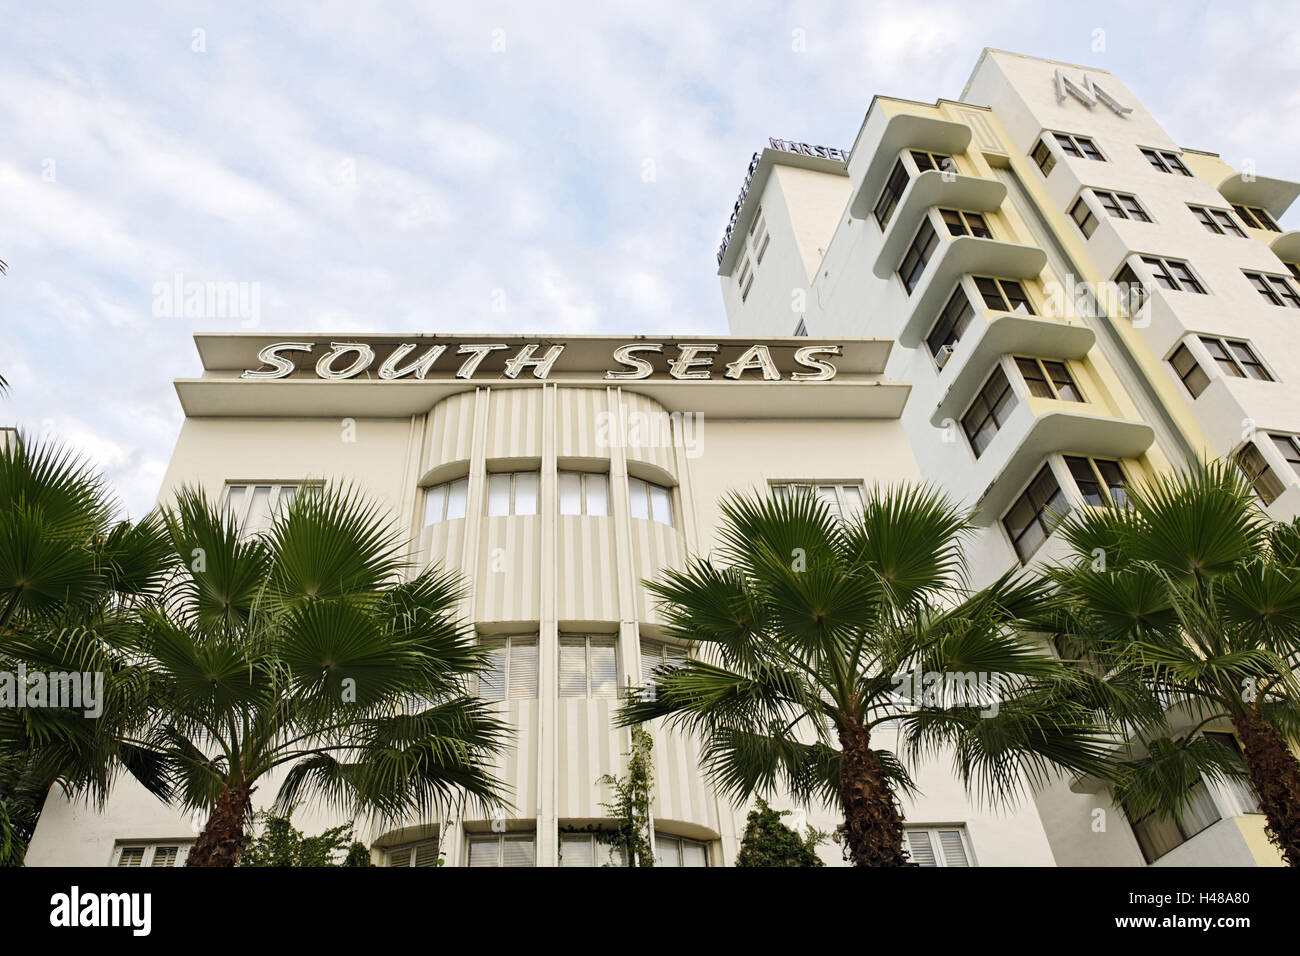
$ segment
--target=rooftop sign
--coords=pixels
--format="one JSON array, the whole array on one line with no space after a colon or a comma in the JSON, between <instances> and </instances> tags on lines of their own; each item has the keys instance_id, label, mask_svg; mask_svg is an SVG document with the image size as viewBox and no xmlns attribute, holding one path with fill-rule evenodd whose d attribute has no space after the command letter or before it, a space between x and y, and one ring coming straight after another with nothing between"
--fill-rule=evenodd
<instances>
[{"instance_id":1,"label":"rooftop sign","mask_svg":"<svg viewBox=\"0 0 1300 956\"><path fill-rule=\"evenodd\" d=\"M395 343L381 361L371 343L356 341L329 342L327 346L307 341L285 341L266 345L256 354L263 367L242 371L243 380L275 380L289 377L310 364L316 378L330 381L377 377L380 381L441 379L445 381L526 378L546 380L565 352L566 344L523 343L519 346L501 342L454 344ZM697 342L656 343L640 341L614 347L602 375L605 381L631 381L653 378L688 381L719 379L741 380L825 382L834 378L838 367L830 360L843 354L842 346L829 344L775 347L771 345ZM565 372L590 372L585 367Z\"/></svg>"}]
</instances>

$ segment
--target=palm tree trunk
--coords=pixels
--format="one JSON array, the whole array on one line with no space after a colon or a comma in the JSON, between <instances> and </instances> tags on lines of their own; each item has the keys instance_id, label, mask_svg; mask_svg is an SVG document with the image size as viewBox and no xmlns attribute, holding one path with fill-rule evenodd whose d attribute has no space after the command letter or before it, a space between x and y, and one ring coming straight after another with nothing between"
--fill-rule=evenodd
<instances>
[{"instance_id":1,"label":"palm tree trunk","mask_svg":"<svg viewBox=\"0 0 1300 956\"><path fill-rule=\"evenodd\" d=\"M907 856L903 848L903 819L897 802L877 757L870 746L870 734L867 729L855 726L840 727L839 734L842 749L840 791L840 798L845 820L842 829L849 859L854 866L875 867L904 866L907 862Z\"/></svg>"},{"instance_id":2,"label":"palm tree trunk","mask_svg":"<svg viewBox=\"0 0 1300 956\"><path fill-rule=\"evenodd\" d=\"M244 827L251 801L253 787L246 783L227 784L220 795L210 816L187 859L186 866L203 867L235 867L244 845Z\"/></svg>"},{"instance_id":3,"label":"palm tree trunk","mask_svg":"<svg viewBox=\"0 0 1300 956\"><path fill-rule=\"evenodd\" d=\"M1248 771L1266 817L1270 840L1276 845L1289 866L1300 867L1300 763L1282 738L1257 707L1251 707L1244 716L1234 717L1232 721L1241 742Z\"/></svg>"}]
</instances>

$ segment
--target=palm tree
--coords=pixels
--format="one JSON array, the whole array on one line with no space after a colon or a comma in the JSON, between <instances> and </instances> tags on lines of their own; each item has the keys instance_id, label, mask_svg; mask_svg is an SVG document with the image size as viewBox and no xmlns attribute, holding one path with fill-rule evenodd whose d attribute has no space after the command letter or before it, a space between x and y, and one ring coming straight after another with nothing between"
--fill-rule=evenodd
<instances>
[{"instance_id":1,"label":"palm tree","mask_svg":"<svg viewBox=\"0 0 1300 956\"><path fill-rule=\"evenodd\" d=\"M233 518L196 491L184 491L163 518L180 567L162 606L147 609L127 649L149 678L150 723L135 742L165 767L182 807L207 814L188 866L232 866L241 852L255 789L273 773L283 773L276 800L282 814L310 795L339 810L397 819L463 795L483 806L501 805L501 785L486 768L507 731L486 704L467 694L467 684L486 659L454 612L464 593L457 577L430 568L403 582L403 545L376 509L347 488L324 488L298 495L265 536L241 536Z\"/></svg>"},{"instance_id":2,"label":"palm tree","mask_svg":"<svg viewBox=\"0 0 1300 956\"><path fill-rule=\"evenodd\" d=\"M1300 743L1300 687L1294 671L1300 664L1300 525L1272 523L1261 511L1250 486L1233 463L1215 462L1163 477L1128 492L1127 505L1077 511L1058 530L1072 547L1073 557L1051 572L1065 602L1057 626L1071 656L1092 673L1104 675L1111 693L1095 701L1124 744L1115 753L1116 797L1134 819L1149 812L1175 813L1184 806L1202 773L1214 778L1248 775L1263 808L1270 837L1290 865L1300 865L1300 764L1293 749ZM1245 758L1197 733L1207 724L1227 720L1234 727Z\"/></svg>"},{"instance_id":3,"label":"palm tree","mask_svg":"<svg viewBox=\"0 0 1300 956\"><path fill-rule=\"evenodd\" d=\"M0 864L20 864L50 788L57 785L69 793L86 794L101 806L118 771L125 767L155 793L166 794L166 786L145 754L121 741L140 721L144 691L143 674L113 650L112 638L127 626L138 609L159 599L169 550L162 525L154 519L132 524L117 518L117 506L100 477L70 451L55 444L30 443L20 436L0 447L0 672L16 676L20 664L42 673L103 675L99 714L87 717L87 709L0 707Z\"/></svg>"},{"instance_id":4,"label":"palm tree","mask_svg":"<svg viewBox=\"0 0 1300 956\"><path fill-rule=\"evenodd\" d=\"M857 866L897 866L907 862L898 792L915 790L908 767L923 756L948 752L964 785L994 801L1009 800L1059 767L1099 770L1104 750L1086 707L1071 700L1072 672L1016 628L1029 614L1041 612L1046 593L1043 583L1009 573L980 591L967 588L961 539L970 527L967 517L936 493L917 486L872 491L860 516L842 522L808 494L775 498L729 495L721 504L723 518L718 552L646 584L659 600L668 636L700 646L699 658L655 672L653 689L633 696L619 713L623 724L662 718L699 735L706 769L718 790L739 802L784 787L796 800L838 802L845 819L840 829L848 858ZM874 747L874 734L899 733L901 753ZM909 694L900 677L921 678Z\"/></svg>"}]
</instances>

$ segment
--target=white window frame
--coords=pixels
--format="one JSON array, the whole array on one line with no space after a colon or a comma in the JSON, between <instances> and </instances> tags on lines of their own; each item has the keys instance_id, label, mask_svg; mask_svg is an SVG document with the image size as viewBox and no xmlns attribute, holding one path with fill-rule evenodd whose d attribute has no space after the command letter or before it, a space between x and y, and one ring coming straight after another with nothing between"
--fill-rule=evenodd
<instances>
[{"instance_id":1,"label":"white window frame","mask_svg":"<svg viewBox=\"0 0 1300 956\"><path fill-rule=\"evenodd\" d=\"M861 516L865 505L865 489L862 481L838 481L807 479L792 479L771 482L771 491L776 500L784 500L785 496L792 493L807 493L816 495L818 499L826 503L837 518L843 518L847 515Z\"/></svg>"},{"instance_id":2,"label":"white window frame","mask_svg":"<svg viewBox=\"0 0 1300 956\"><path fill-rule=\"evenodd\" d=\"M490 517L525 516L536 516L540 509L540 472L536 470L524 470L504 472L489 472L486 476L486 493L484 497L484 515ZM503 482L507 483L507 510L503 513L492 512L493 502L493 485L499 485ZM519 494L521 481L525 477L533 483L533 491L531 497L531 511L520 511L520 503L527 499Z\"/></svg>"},{"instance_id":3,"label":"white window frame","mask_svg":"<svg viewBox=\"0 0 1300 956\"><path fill-rule=\"evenodd\" d=\"M904 827L909 856L912 852L911 833L925 834L935 861L932 865L936 867L974 867L978 866L966 824L948 825L930 824ZM943 846L943 834L950 834L954 832L958 835L965 858L963 862L958 863L949 859L949 855ZM916 862L913 856L912 863Z\"/></svg>"},{"instance_id":4,"label":"white window frame","mask_svg":"<svg viewBox=\"0 0 1300 956\"><path fill-rule=\"evenodd\" d=\"M476 696L488 701L503 702L510 700L529 700L538 698L538 670L540 647L539 635L535 633L528 634L490 635L480 636L478 642L481 646L495 648L499 647L503 648L504 665L501 672L501 696L485 696L482 672L476 677ZM531 681L531 692L516 692L514 685L514 672L519 657L516 650L531 646L533 654L533 673Z\"/></svg>"},{"instance_id":5,"label":"white window frame","mask_svg":"<svg viewBox=\"0 0 1300 956\"><path fill-rule=\"evenodd\" d=\"M654 836L655 842L655 866L672 866L672 864L660 863L660 857L669 844L675 845L675 854L677 858L676 868L685 868L685 847L690 846L700 848L703 852L704 868L711 866L709 843L655 830Z\"/></svg>"},{"instance_id":6,"label":"white window frame","mask_svg":"<svg viewBox=\"0 0 1300 956\"><path fill-rule=\"evenodd\" d=\"M424 527L445 521L462 519L467 516L468 506L469 478L465 476L425 488ZM461 495L458 508L453 512L452 505L457 493Z\"/></svg>"},{"instance_id":7,"label":"white window frame","mask_svg":"<svg viewBox=\"0 0 1300 956\"><path fill-rule=\"evenodd\" d=\"M521 843L528 842L532 848L532 859L528 864L515 864L522 867L537 867L537 845L536 834L534 830L500 833L469 833L466 837L465 867L470 867L474 844L483 845L496 842L496 862L487 866L505 867L504 856L504 847L507 842Z\"/></svg>"},{"instance_id":8,"label":"white window frame","mask_svg":"<svg viewBox=\"0 0 1300 956\"><path fill-rule=\"evenodd\" d=\"M652 682L654 668L663 665L675 666L689 659L689 651L684 645L642 637L639 641L640 674L643 688Z\"/></svg>"},{"instance_id":9,"label":"white window frame","mask_svg":"<svg viewBox=\"0 0 1300 956\"><path fill-rule=\"evenodd\" d=\"M435 837L426 839L408 842L385 848L384 853L385 866L392 868L415 868L421 866L427 866L436 867L440 858L439 838ZM420 850L432 848L432 861L420 865ZM394 862L394 856L404 852L407 856L407 861L403 863Z\"/></svg>"},{"instance_id":10,"label":"white window frame","mask_svg":"<svg viewBox=\"0 0 1300 956\"><path fill-rule=\"evenodd\" d=\"M609 500L610 488L609 474L602 472L585 472L561 469L557 473L557 513L563 516L583 516L608 517L610 513L610 504ZM564 484L574 478L578 480L578 511L565 511ZM598 483L603 489L602 510L595 512L591 510L592 497L589 490Z\"/></svg>"},{"instance_id":11,"label":"white window frame","mask_svg":"<svg viewBox=\"0 0 1300 956\"><path fill-rule=\"evenodd\" d=\"M125 850L142 850L141 862L128 868L152 868L165 866L176 867L184 866L189 853L195 844L193 839L178 840L143 840L139 841L125 840L117 841L114 846L110 866L115 868L124 866L121 861ZM158 850L175 849L176 853L173 863L168 864L155 864Z\"/></svg>"},{"instance_id":12,"label":"white window frame","mask_svg":"<svg viewBox=\"0 0 1300 956\"><path fill-rule=\"evenodd\" d=\"M580 634L560 633L558 641L558 653L561 663L556 667L559 678L557 695L564 699L617 699L620 694L619 677L621 673L619 666L619 643L616 634ZM614 665L614 676L608 693L593 693L592 650L593 646L610 649L613 653ZM583 669L584 689L582 694L565 692L564 681L565 677L562 662L565 647L575 648L579 646L583 649Z\"/></svg>"},{"instance_id":13,"label":"white window frame","mask_svg":"<svg viewBox=\"0 0 1300 956\"><path fill-rule=\"evenodd\" d=\"M275 520L303 488L321 488L320 482L227 481L223 495L223 508L235 521L241 535L264 533L270 530ZM264 488L268 490L265 524L251 529L248 522L252 514L253 502L258 490ZM238 502L232 500L238 492ZM285 497L286 490L292 493Z\"/></svg>"},{"instance_id":14,"label":"white window frame","mask_svg":"<svg viewBox=\"0 0 1300 956\"><path fill-rule=\"evenodd\" d=\"M591 867L627 867L626 847L603 842L599 839L605 832L586 831L568 832L559 832L559 867L578 867L586 865L572 862L565 862L564 847L566 843L576 844L580 842L589 841L591 845Z\"/></svg>"},{"instance_id":15,"label":"white window frame","mask_svg":"<svg viewBox=\"0 0 1300 956\"><path fill-rule=\"evenodd\" d=\"M628 480L629 492L629 513L631 517L643 520L653 520L671 527L675 527L674 518L673 488L646 480L629 476ZM655 505L657 500L666 503L667 519L656 513ZM638 499L644 502L644 508L639 509L634 506ZM655 492L661 492L662 496L656 500ZM645 514L637 514L638 510L643 510Z\"/></svg>"}]
</instances>

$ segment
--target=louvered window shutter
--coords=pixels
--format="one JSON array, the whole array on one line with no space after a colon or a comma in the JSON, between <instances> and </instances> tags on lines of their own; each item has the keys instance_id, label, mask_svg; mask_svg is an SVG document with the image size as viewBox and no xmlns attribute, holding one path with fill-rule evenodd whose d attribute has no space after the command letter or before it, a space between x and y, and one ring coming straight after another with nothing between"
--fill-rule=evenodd
<instances>
[{"instance_id":1,"label":"louvered window shutter","mask_svg":"<svg viewBox=\"0 0 1300 956\"><path fill-rule=\"evenodd\" d=\"M178 847L174 846L161 846L155 848L153 858L151 863L151 867L175 867L178 853Z\"/></svg>"},{"instance_id":2,"label":"louvered window shutter","mask_svg":"<svg viewBox=\"0 0 1300 956\"><path fill-rule=\"evenodd\" d=\"M415 857L414 862L414 866L419 867L436 867L438 859L438 844L436 840L422 843L416 846L414 853Z\"/></svg>"},{"instance_id":3,"label":"louvered window shutter","mask_svg":"<svg viewBox=\"0 0 1300 956\"><path fill-rule=\"evenodd\" d=\"M485 838L475 838L470 841L469 867L493 867L498 866L500 842L498 837L487 837Z\"/></svg>"},{"instance_id":4,"label":"louvered window shutter","mask_svg":"<svg viewBox=\"0 0 1300 956\"><path fill-rule=\"evenodd\" d=\"M944 859L945 866L952 867L965 867L969 865L961 832L954 829L938 830L939 840Z\"/></svg>"},{"instance_id":5,"label":"louvered window shutter","mask_svg":"<svg viewBox=\"0 0 1300 956\"><path fill-rule=\"evenodd\" d=\"M478 680L478 696L485 700L504 700L506 664L506 644L501 641L484 642L490 653L489 661L479 673Z\"/></svg>"},{"instance_id":6,"label":"louvered window shutter","mask_svg":"<svg viewBox=\"0 0 1300 956\"><path fill-rule=\"evenodd\" d=\"M510 867L531 867L535 865L534 841L530 835L529 837L508 837L504 839L503 856L503 866Z\"/></svg>"},{"instance_id":7,"label":"louvered window shutter","mask_svg":"<svg viewBox=\"0 0 1300 956\"><path fill-rule=\"evenodd\" d=\"M572 834L561 836L561 867L589 867L594 865L593 842L593 837L586 834Z\"/></svg>"},{"instance_id":8,"label":"louvered window shutter","mask_svg":"<svg viewBox=\"0 0 1300 956\"><path fill-rule=\"evenodd\" d=\"M662 662L660 646L649 641L641 641L640 645L641 659L641 675L643 683L649 684L653 676L654 668Z\"/></svg>"},{"instance_id":9,"label":"louvered window shutter","mask_svg":"<svg viewBox=\"0 0 1300 956\"><path fill-rule=\"evenodd\" d=\"M122 849L119 858L118 867L138 867L142 866L144 851L144 847L127 847Z\"/></svg>"},{"instance_id":10,"label":"louvered window shutter","mask_svg":"<svg viewBox=\"0 0 1300 956\"><path fill-rule=\"evenodd\" d=\"M938 865L928 832L921 830L906 830L906 836L911 862L917 865L932 867Z\"/></svg>"},{"instance_id":11,"label":"louvered window shutter","mask_svg":"<svg viewBox=\"0 0 1300 956\"><path fill-rule=\"evenodd\" d=\"M561 640L559 650L559 696L564 697L585 697L587 693L586 654L586 640L569 638Z\"/></svg>"},{"instance_id":12,"label":"louvered window shutter","mask_svg":"<svg viewBox=\"0 0 1300 956\"><path fill-rule=\"evenodd\" d=\"M510 643L509 695L512 699L537 698L537 689L538 667L536 639L519 640L513 638Z\"/></svg>"},{"instance_id":13,"label":"louvered window shutter","mask_svg":"<svg viewBox=\"0 0 1300 956\"><path fill-rule=\"evenodd\" d=\"M594 639L590 642L590 696L594 698L613 698L617 696L618 678L614 640Z\"/></svg>"},{"instance_id":14,"label":"louvered window shutter","mask_svg":"<svg viewBox=\"0 0 1300 956\"><path fill-rule=\"evenodd\" d=\"M396 847L389 852L388 857L388 865L391 867L409 867L412 850L410 846Z\"/></svg>"}]
</instances>

